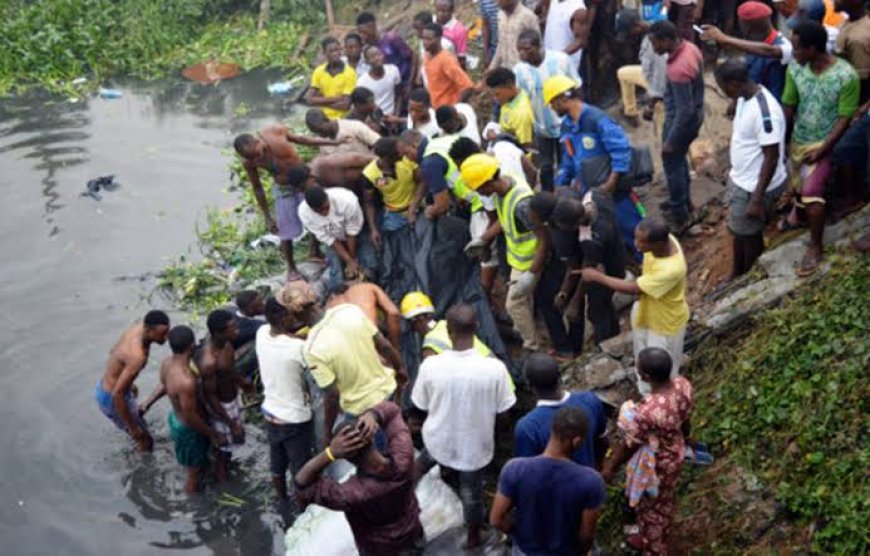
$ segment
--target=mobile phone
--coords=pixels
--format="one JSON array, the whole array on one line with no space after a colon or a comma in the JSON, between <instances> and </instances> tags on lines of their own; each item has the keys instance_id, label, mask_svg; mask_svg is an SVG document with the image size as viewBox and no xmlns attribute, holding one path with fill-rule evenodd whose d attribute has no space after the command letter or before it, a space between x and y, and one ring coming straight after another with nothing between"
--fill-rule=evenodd
<instances>
[{"instance_id":1,"label":"mobile phone","mask_svg":"<svg viewBox=\"0 0 870 556\"><path fill-rule=\"evenodd\" d=\"M695 32L699 34L703 34L704 32L704 31L701 27L697 25L693 25L693 28Z\"/></svg>"}]
</instances>

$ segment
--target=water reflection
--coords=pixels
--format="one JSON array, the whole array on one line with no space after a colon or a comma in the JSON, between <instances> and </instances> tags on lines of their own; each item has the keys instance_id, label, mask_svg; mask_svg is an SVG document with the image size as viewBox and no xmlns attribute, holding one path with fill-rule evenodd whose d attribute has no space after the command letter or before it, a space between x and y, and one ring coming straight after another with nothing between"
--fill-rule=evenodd
<instances>
[{"instance_id":1,"label":"water reflection","mask_svg":"<svg viewBox=\"0 0 870 556\"><path fill-rule=\"evenodd\" d=\"M0 154L17 154L22 158L38 160L33 169L44 175L40 182L44 204L43 217L49 226L49 236L56 236L61 229L55 223L53 214L64 206L60 201L56 171L60 168L81 165L89 160L87 148L83 144L90 136L86 129L90 124L88 101L75 103L58 101L46 95L35 94L24 97L4 100L0 106Z\"/></svg>"},{"instance_id":2,"label":"water reflection","mask_svg":"<svg viewBox=\"0 0 870 556\"><path fill-rule=\"evenodd\" d=\"M122 113L118 116L133 119L149 118L159 124L170 123L181 115L197 116L196 126L205 129L219 129L234 133L250 129L253 121L267 119L279 122L292 111L281 98L271 97L266 88L269 83L283 79L281 70L255 70L237 78L214 85L203 85L178 78L171 78L150 82L119 80L112 85L124 93L120 99L108 100L87 97L74 101L39 93L1 100L0 105L0 154L36 161L32 168L41 178L39 182L44 200L43 218L49 226L49 236L60 233L60 228L55 222L54 213L66 206L61 197L79 195L78 186L61 191L57 177L58 170L87 164L93 158L88 145L95 134L97 116L111 110Z\"/></svg>"}]
</instances>

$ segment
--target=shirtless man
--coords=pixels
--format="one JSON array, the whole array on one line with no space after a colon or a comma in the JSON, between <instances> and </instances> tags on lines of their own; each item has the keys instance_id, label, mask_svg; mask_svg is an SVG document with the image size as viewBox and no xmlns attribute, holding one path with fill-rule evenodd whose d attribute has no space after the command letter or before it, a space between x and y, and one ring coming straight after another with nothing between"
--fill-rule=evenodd
<instances>
[{"instance_id":1,"label":"shirtless man","mask_svg":"<svg viewBox=\"0 0 870 556\"><path fill-rule=\"evenodd\" d=\"M360 307L376 327L380 329L385 328L380 324L385 321L387 333L391 343L396 350L401 352L400 342L401 332L401 315L398 308L384 291L376 284L360 282L361 283L342 284L336 288L327 303L327 309L345 302Z\"/></svg>"},{"instance_id":2,"label":"shirtless man","mask_svg":"<svg viewBox=\"0 0 870 556\"><path fill-rule=\"evenodd\" d=\"M147 452L152 449L153 441L136 401L137 389L133 383L147 363L151 343L165 344L170 322L166 313L159 311L149 311L145 316L143 322L136 324L127 330L113 348L110 354L104 376L96 385L95 396L100 411L119 428L127 432L134 441L139 452Z\"/></svg>"},{"instance_id":3,"label":"shirtless man","mask_svg":"<svg viewBox=\"0 0 870 556\"><path fill-rule=\"evenodd\" d=\"M226 445L221 446L215 453L215 478L218 483L226 480L233 444L244 444L245 435L238 398L238 393L241 380L235 369L235 355L232 343L238 333L238 329L235 317L231 312L224 310L215 310L210 313L207 319L209 336L202 344L196 354L196 364L200 370L205 400L211 415L211 426L226 438Z\"/></svg>"},{"instance_id":4,"label":"shirtless man","mask_svg":"<svg viewBox=\"0 0 870 556\"><path fill-rule=\"evenodd\" d=\"M301 202L303 192L291 186L290 170L305 164L291 143L312 146L335 146L342 143L337 141L297 135L282 125L274 125L260 131L256 136L247 133L237 136L234 142L234 148L241 158L244 168L251 183L256 201L264 216L267 228L281 237L281 249L288 266L288 280L300 278L296 269L293 256L292 241L300 236L303 230L297 214L298 206ZM275 219L271 215L259 173L260 168L267 170L272 176L274 181L273 194L275 201Z\"/></svg>"},{"instance_id":5,"label":"shirtless man","mask_svg":"<svg viewBox=\"0 0 870 556\"><path fill-rule=\"evenodd\" d=\"M209 446L221 447L227 444L225 436L209 426L206 412L199 395L199 373L192 360L194 350L195 338L193 331L188 326L175 326L169 333L169 339L172 355L162 362L160 372L161 385L159 389L168 396L173 408L168 417L169 430L173 441L176 460L186 469L187 475L184 489L186 494L192 494L200 490L200 482L208 462L208 454Z\"/></svg>"}]
</instances>

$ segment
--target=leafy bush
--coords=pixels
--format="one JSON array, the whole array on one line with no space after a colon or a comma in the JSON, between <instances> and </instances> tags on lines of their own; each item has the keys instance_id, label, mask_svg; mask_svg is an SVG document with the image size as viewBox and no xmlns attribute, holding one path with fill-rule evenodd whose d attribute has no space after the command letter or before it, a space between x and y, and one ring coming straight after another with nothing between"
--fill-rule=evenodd
<instances>
[{"instance_id":1,"label":"leafy bush","mask_svg":"<svg viewBox=\"0 0 870 556\"><path fill-rule=\"evenodd\" d=\"M93 77L95 83L114 75L130 75L151 78L179 70L186 65L218 58L222 61L236 63L246 69L262 66L278 66L305 62L289 60L306 28L318 33L325 18L322 3L298 0L281 0L274 2L269 26L261 34L256 31L258 2L230 0L9 0L0 7L0 94L23 90L36 84L52 91L73 92L70 81L81 76Z\"/></svg>"},{"instance_id":2,"label":"leafy bush","mask_svg":"<svg viewBox=\"0 0 870 556\"><path fill-rule=\"evenodd\" d=\"M698 355L693 371L713 383L713 390L699 389L695 420L700 436L722 446L736 462L755 473L762 481L773 488L782 507L795 519L812 521L816 530L813 538L814 548L839 554L862 554L870 548L865 526L870 520L870 488L868 484L868 400L867 371L870 366L870 318L865 301L870 282L870 256L838 261L833 272L819 284L810 285L782 307L761 315L742 343L722 342Z\"/></svg>"}]
</instances>

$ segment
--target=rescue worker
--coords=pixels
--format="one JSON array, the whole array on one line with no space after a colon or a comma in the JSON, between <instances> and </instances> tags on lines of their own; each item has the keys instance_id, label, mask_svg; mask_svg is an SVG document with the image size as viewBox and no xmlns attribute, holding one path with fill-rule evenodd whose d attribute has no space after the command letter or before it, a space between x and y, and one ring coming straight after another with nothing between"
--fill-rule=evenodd
<instances>
[{"instance_id":1,"label":"rescue worker","mask_svg":"<svg viewBox=\"0 0 870 556\"><path fill-rule=\"evenodd\" d=\"M407 321L411 330L422 338L421 360L434 355L438 355L446 351L454 349L448 333L447 319L439 320L434 319L435 309L430 297L420 291L413 291L404 296L400 305L400 312ZM482 357L496 357L490 348L475 334L473 340L473 347ZM510 372L508 372L511 389L515 391L515 384Z\"/></svg>"},{"instance_id":2,"label":"rescue worker","mask_svg":"<svg viewBox=\"0 0 870 556\"><path fill-rule=\"evenodd\" d=\"M625 244L636 260L640 260L640 254L634 244L634 229L646 213L630 182L632 167L632 149L627 136L621 126L600 109L582 101L579 84L567 76L557 75L545 80L543 87L544 100L558 115L563 117L560 139L562 146L561 166L556 179L556 192L568 190L575 198L581 199L592 189L611 197L619 226ZM595 183L585 183L591 176L595 176Z\"/></svg>"},{"instance_id":3,"label":"rescue worker","mask_svg":"<svg viewBox=\"0 0 870 556\"><path fill-rule=\"evenodd\" d=\"M420 336L423 340L421 355L421 359L425 359L430 356L439 354L454 348L448 336L446 320L437 321L434 317L435 309L431 299L421 291L413 291L404 296L400 305L400 311L402 315L408 322L410 329ZM475 335L474 340L474 349L486 358L494 355L487 345Z\"/></svg>"},{"instance_id":4,"label":"rescue worker","mask_svg":"<svg viewBox=\"0 0 870 556\"><path fill-rule=\"evenodd\" d=\"M511 270L506 303L506 310L514 322L514 327L522 337L524 350L528 353L540 349L540 344L534 318L534 291L541 273L549 246L549 240L543 226L536 225L529 213L529 207L533 192L527 185L519 183L516 178L501 174L498 162L493 156L485 154L475 154L465 160L461 168L462 179L471 190L481 195L493 195L498 220L486 229L481 238L484 247L493 241L500 233L504 233L506 244L506 258Z\"/></svg>"}]
</instances>

